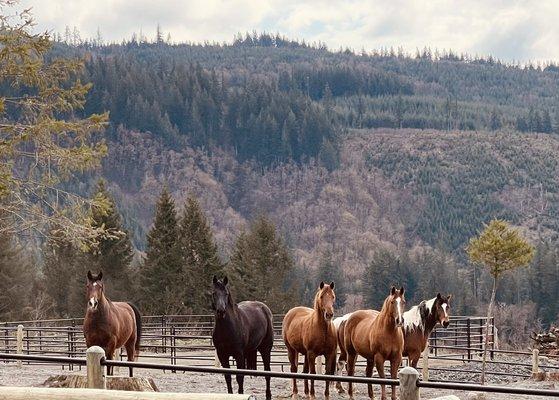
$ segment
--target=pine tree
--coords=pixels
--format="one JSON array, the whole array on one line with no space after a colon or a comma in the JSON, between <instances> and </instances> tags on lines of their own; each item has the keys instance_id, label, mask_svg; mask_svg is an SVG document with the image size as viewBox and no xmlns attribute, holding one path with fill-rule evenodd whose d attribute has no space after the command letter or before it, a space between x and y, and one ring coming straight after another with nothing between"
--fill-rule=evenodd
<instances>
[{"instance_id":1,"label":"pine tree","mask_svg":"<svg viewBox=\"0 0 559 400\"><path fill-rule=\"evenodd\" d=\"M340 309L344 306L348 292L346 284L347 281L342 270L340 263L334 260L332 252L327 249L322 256L316 273L315 284L321 281L328 282L335 281L335 289L336 299L335 308Z\"/></svg>"},{"instance_id":2,"label":"pine tree","mask_svg":"<svg viewBox=\"0 0 559 400\"><path fill-rule=\"evenodd\" d=\"M84 289L86 273L88 269L88 265L85 254L78 249L74 244L66 239L59 229L52 229L44 248L43 285L45 289L52 301L54 314L58 317L75 317L83 315L85 308L85 300ZM63 278L65 283L61 284Z\"/></svg>"},{"instance_id":3,"label":"pine tree","mask_svg":"<svg viewBox=\"0 0 559 400\"><path fill-rule=\"evenodd\" d=\"M506 221L495 219L488 223L482 232L476 237L470 239L467 249L468 256L472 262L480 263L487 267L493 279L493 285L490 302L488 308L486 324L486 332L489 332L489 322L493 314L493 306L495 299L498 278L502 275L503 272L529 264L533 258L534 250L533 246L526 241L519 232L511 227ZM488 343L488 333L485 337L482 363L481 384L485 383L486 350Z\"/></svg>"},{"instance_id":4,"label":"pine tree","mask_svg":"<svg viewBox=\"0 0 559 400\"><path fill-rule=\"evenodd\" d=\"M185 292L185 288L181 285L182 279L182 264L180 254L177 219L174 201L166 187L164 187L158 200L156 207L154 223L147 237L147 245L146 258L140 274L140 286L139 290L141 294L139 302L146 312L160 314L169 314L181 312L184 308L183 304Z\"/></svg>"},{"instance_id":5,"label":"pine tree","mask_svg":"<svg viewBox=\"0 0 559 400\"><path fill-rule=\"evenodd\" d=\"M226 271L231 276L237 300L257 300L265 302L274 312L284 312L297 302L297 297L291 275L294 269L294 264L288 250L283 241L276 233L275 225L266 216L260 216L252 224L248 233L242 232L237 239L234 251Z\"/></svg>"},{"instance_id":6,"label":"pine tree","mask_svg":"<svg viewBox=\"0 0 559 400\"><path fill-rule=\"evenodd\" d=\"M108 297L115 300L126 300L132 294L133 282L131 282L130 264L133 257L133 250L128 231L123 226L122 219L118 211L114 200L107 190L103 180L99 180L94 198L95 204L102 204L102 207L93 207L91 217L93 227L107 233L100 236L97 240L98 245L89 251L90 269L98 271L102 270L108 284Z\"/></svg>"},{"instance_id":7,"label":"pine tree","mask_svg":"<svg viewBox=\"0 0 559 400\"><path fill-rule=\"evenodd\" d=\"M24 255L22 249L10 235L4 233L0 233L0 320L7 321L25 319L30 312L31 300L31 294L35 279L36 278L29 258Z\"/></svg>"},{"instance_id":8,"label":"pine tree","mask_svg":"<svg viewBox=\"0 0 559 400\"><path fill-rule=\"evenodd\" d=\"M214 275L221 275L223 271L223 264L219 258L217 245L215 244L211 228L197 200L192 196L188 196L180 223L179 232L180 248L183 266L183 275L186 281L184 282L185 286L189 288L190 295L188 299L188 304L194 312L208 311L210 308L210 302L209 291L211 280Z\"/></svg>"}]
</instances>

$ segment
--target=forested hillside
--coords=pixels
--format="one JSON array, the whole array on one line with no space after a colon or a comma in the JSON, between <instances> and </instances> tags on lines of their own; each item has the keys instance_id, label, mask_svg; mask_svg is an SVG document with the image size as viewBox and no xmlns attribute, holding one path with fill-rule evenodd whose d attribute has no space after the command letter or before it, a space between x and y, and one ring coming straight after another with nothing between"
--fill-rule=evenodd
<instances>
[{"instance_id":1,"label":"forested hillside","mask_svg":"<svg viewBox=\"0 0 559 400\"><path fill-rule=\"evenodd\" d=\"M99 173L76 177L67 187L91 196L98 177L105 178L135 249L147 255L147 266L156 270L154 228L155 207L163 188L168 188L167 208L174 199L179 214L197 199L211 230L212 268L243 277L243 251L257 251L247 243L265 236L282 257L282 277L289 277L291 291L308 303L319 278L336 277L347 310L364 305L376 306L389 284L406 284L411 302L434 296L438 291L454 293L453 312L472 313L488 299L487 274L479 267L467 263L464 249L469 238L493 217L503 218L520 227L538 248L533 266L505 276L499 300L520 307L533 307L544 324L556 320L559 313L556 241L559 233L557 177L559 173L559 73L556 67L511 66L494 60L423 50L413 57L392 51L358 54L348 50L335 52L268 34L240 36L231 44L168 44L160 38L152 43L135 39L119 44L55 42L51 57L83 57L86 65L82 79L93 84L83 114L109 111L111 124L105 134L109 152ZM282 240L271 237L274 224ZM192 307L203 309L203 296ZM252 295L245 286L240 297ZM178 310L191 306L177 303Z\"/></svg>"}]
</instances>

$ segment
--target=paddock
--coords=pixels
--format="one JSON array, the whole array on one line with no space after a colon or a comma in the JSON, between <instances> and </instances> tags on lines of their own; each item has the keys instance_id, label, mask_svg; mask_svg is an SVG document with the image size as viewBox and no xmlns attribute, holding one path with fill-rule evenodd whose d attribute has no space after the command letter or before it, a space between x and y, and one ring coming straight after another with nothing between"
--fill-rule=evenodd
<instances>
[{"instance_id":1,"label":"paddock","mask_svg":"<svg viewBox=\"0 0 559 400\"><path fill-rule=\"evenodd\" d=\"M179 316L149 316L144 318L144 333L139 362L166 365L167 371L135 368L135 376L155 376L155 380L170 381L165 391L185 387L180 385L187 379L183 374L190 374L183 367L215 368L216 364L215 354L211 341L211 332L213 325L213 315L183 315ZM20 360L24 369L37 372L48 368L51 373L58 369L62 373L86 373L78 360L83 358L86 350L81 327L81 318L37 321L19 321L0 324L0 353L35 356L58 357L58 362L34 360ZM457 316L452 318L448 329L437 328L431 336L428 357L421 358L418 369L433 385L442 379L445 383L456 383L446 378L440 379L440 375L452 370L470 372L472 378L467 380L455 380L459 383L476 384L479 377L478 372L467 367L480 362L480 354L485 333L485 319L480 317ZM510 351L497 349L495 327L490 323L490 364L509 366L511 371L488 374L500 379L503 375L513 380L523 380L529 378L533 371L559 371L559 359L536 357L536 367L531 361L533 354L527 351ZM272 372L282 374L289 370L289 365L280 333L282 316L274 315L274 324L276 338L272 354ZM194 382L187 391L205 389L210 383L212 391L225 393L225 385L222 374L205 372L192 375ZM246 393L256 393L259 398L264 398L264 381L261 377L247 380ZM285 394L288 380L272 378L272 392ZM16 368L17 361L3 359L2 363L8 368ZM364 361L360 359L357 365L357 375L364 375ZM507 361L507 357L512 355L521 357L525 362ZM10 385L6 380L2 385ZM542 361L547 359L546 366Z\"/></svg>"}]
</instances>

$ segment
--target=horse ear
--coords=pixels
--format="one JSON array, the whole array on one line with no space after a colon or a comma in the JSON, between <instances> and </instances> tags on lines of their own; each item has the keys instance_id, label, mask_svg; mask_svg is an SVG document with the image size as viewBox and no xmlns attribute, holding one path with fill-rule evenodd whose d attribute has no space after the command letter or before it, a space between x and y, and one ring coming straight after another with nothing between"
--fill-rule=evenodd
<instances>
[{"instance_id":1,"label":"horse ear","mask_svg":"<svg viewBox=\"0 0 559 400\"><path fill-rule=\"evenodd\" d=\"M437 296L436 296L439 301L442 297L440 293L437 293Z\"/></svg>"},{"instance_id":2,"label":"horse ear","mask_svg":"<svg viewBox=\"0 0 559 400\"><path fill-rule=\"evenodd\" d=\"M226 286L228 284L228 280L227 276L225 276L222 281L224 286Z\"/></svg>"},{"instance_id":3,"label":"horse ear","mask_svg":"<svg viewBox=\"0 0 559 400\"><path fill-rule=\"evenodd\" d=\"M404 287L402 286L401 285L400 291L400 295L403 296L405 291Z\"/></svg>"},{"instance_id":4,"label":"horse ear","mask_svg":"<svg viewBox=\"0 0 559 400\"><path fill-rule=\"evenodd\" d=\"M218 282L217 276L215 275L213 275L213 280L212 280L214 285L216 285Z\"/></svg>"},{"instance_id":5,"label":"horse ear","mask_svg":"<svg viewBox=\"0 0 559 400\"><path fill-rule=\"evenodd\" d=\"M329 286L331 286L329 287L333 290L335 285L334 281L332 281Z\"/></svg>"},{"instance_id":6,"label":"horse ear","mask_svg":"<svg viewBox=\"0 0 559 400\"><path fill-rule=\"evenodd\" d=\"M97 276L97 280L102 280L103 274L103 273L101 270Z\"/></svg>"},{"instance_id":7,"label":"horse ear","mask_svg":"<svg viewBox=\"0 0 559 400\"><path fill-rule=\"evenodd\" d=\"M396 290L394 286L391 287L391 293L390 291L391 295L394 295Z\"/></svg>"},{"instance_id":8,"label":"horse ear","mask_svg":"<svg viewBox=\"0 0 559 400\"><path fill-rule=\"evenodd\" d=\"M446 298L447 303L450 302L451 298L452 298L452 294L448 294L447 299Z\"/></svg>"},{"instance_id":9,"label":"horse ear","mask_svg":"<svg viewBox=\"0 0 559 400\"><path fill-rule=\"evenodd\" d=\"M323 289L324 285L324 283L325 282L321 281L319 287L321 289Z\"/></svg>"},{"instance_id":10,"label":"horse ear","mask_svg":"<svg viewBox=\"0 0 559 400\"><path fill-rule=\"evenodd\" d=\"M93 278L92 274L90 270L88 270L87 275L88 280L91 281L93 280Z\"/></svg>"}]
</instances>

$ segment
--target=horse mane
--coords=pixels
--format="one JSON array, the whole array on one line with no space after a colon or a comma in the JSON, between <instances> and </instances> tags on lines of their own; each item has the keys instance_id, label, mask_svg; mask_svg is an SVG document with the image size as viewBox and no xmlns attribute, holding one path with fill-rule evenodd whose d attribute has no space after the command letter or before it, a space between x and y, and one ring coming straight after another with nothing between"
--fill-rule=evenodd
<instances>
[{"instance_id":1,"label":"horse mane","mask_svg":"<svg viewBox=\"0 0 559 400\"><path fill-rule=\"evenodd\" d=\"M316 293L315 294L313 302L313 307L315 310L319 310L320 308L320 303L319 299L320 295L323 290L324 289L318 289Z\"/></svg>"},{"instance_id":2,"label":"horse mane","mask_svg":"<svg viewBox=\"0 0 559 400\"><path fill-rule=\"evenodd\" d=\"M388 315L389 303L394 295L390 294L385 299L383 303L383 305L377 317L377 319L384 319Z\"/></svg>"},{"instance_id":3,"label":"horse mane","mask_svg":"<svg viewBox=\"0 0 559 400\"><path fill-rule=\"evenodd\" d=\"M409 310L404 313L404 332L411 332L417 329L423 331L425 330L426 318L430 315L433 303L435 299L432 299L428 301L423 300L420 304L414 306Z\"/></svg>"}]
</instances>

